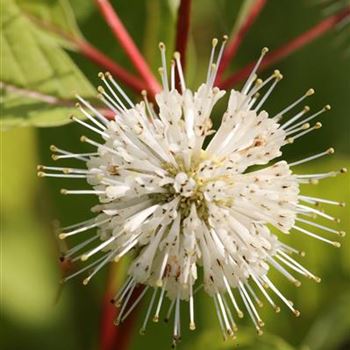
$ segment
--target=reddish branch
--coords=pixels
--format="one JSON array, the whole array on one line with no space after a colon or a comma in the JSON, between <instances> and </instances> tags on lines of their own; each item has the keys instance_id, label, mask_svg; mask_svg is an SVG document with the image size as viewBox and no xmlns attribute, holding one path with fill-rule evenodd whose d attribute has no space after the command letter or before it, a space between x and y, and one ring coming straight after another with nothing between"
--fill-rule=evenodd
<instances>
[{"instance_id":1,"label":"reddish branch","mask_svg":"<svg viewBox=\"0 0 350 350\"><path fill-rule=\"evenodd\" d=\"M146 84L141 80L128 72L120 66L107 56L93 46L88 42L82 39L76 39L75 42L77 46L78 51L82 54L88 58L93 62L102 68L109 71L112 75L116 77L121 81L127 86L133 89L134 91L139 92L146 88Z\"/></svg>"},{"instance_id":2,"label":"reddish branch","mask_svg":"<svg viewBox=\"0 0 350 350\"><path fill-rule=\"evenodd\" d=\"M339 23L347 17L350 16L350 7L347 8L334 15L327 18L319 23L309 30L298 36L286 44L268 54L263 61L260 67L260 70L266 69L273 64L301 48L324 34L335 27ZM231 76L220 84L219 85L220 88L228 88L248 77L256 62L251 62L239 71Z\"/></svg>"},{"instance_id":3,"label":"reddish branch","mask_svg":"<svg viewBox=\"0 0 350 350\"><path fill-rule=\"evenodd\" d=\"M90 43L84 39L74 36L51 23L40 19L27 13L28 18L40 26L61 37L71 44L73 48L86 57L102 68L102 69L107 70L126 85L135 91L138 92L146 88L145 83L140 79L127 71L116 63L110 58L104 54L95 47Z\"/></svg>"},{"instance_id":4,"label":"reddish branch","mask_svg":"<svg viewBox=\"0 0 350 350\"><path fill-rule=\"evenodd\" d=\"M224 71L234 57L238 49L246 34L254 23L256 19L266 4L266 0L256 0L254 4L251 8L244 22L242 23L234 37L233 36L227 44L219 68L217 78L218 85L222 79L222 75Z\"/></svg>"},{"instance_id":5,"label":"reddish branch","mask_svg":"<svg viewBox=\"0 0 350 350\"><path fill-rule=\"evenodd\" d=\"M140 52L121 21L116 12L108 0L95 0L101 13L115 36L137 70L147 84L147 88L153 95L160 90L160 86L151 71L144 58Z\"/></svg>"},{"instance_id":6,"label":"reddish branch","mask_svg":"<svg viewBox=\"0 0 350 350\"><path fill-rule=\"evenodd\" d=\"M176 46L176 51L180 53L180 57L183 70L185 70L186 58L186 52L189 34L190 24L191 0L181 0L178 12L177 20L176 39L175 48Z\"/></svg>"}]
</instances>

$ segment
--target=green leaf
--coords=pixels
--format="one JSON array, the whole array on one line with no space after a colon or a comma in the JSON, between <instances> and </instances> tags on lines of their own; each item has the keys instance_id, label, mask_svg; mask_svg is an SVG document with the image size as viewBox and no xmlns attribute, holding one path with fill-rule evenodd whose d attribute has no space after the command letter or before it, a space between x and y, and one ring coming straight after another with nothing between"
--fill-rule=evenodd
<instances>
[{"instance_id":1,"label":"green leaf","mask_svg":"<svg viewBox=\"0 0 350 350\"><path fill-rule=\"evenodd\" d=\"M82 35L76 21L74 13L68 0L17 0L18 5L22 11L34 24L38 24L39 26L44 28L47 26L58 31L60 31L70 36L78 37ZM54 38L60 45L68 48L72 48L72 44L61 35L57 35L54 30L42 31L52 38Z\"/></svg>"},{"instance_id":2,"label":"green leaf","mask_svg":"<svg viewBox=\"0 0 350 350\"><path fill-rule=\"evenodd\" d=\"M66 32L74 35L80 34L80 31L76 22L74 14L70 5L69 1L65 0L16 0L17 4L24 12L34 16L39 19L43 21L48 22L55 26L59 27Z\"/></svg>"},{"instance_id":3,"label":"green leaf","mask_svg":"<svg viewBox=\"0 0 350 350\"><path fill-rule=\"evenodd\" d=\"M3 83L2 88L2 124L5 128L10 126L21 125L49 126L66 123L69 119L68 107L73 106L75 93L79 92L80 95L87 97L93 96L94 90L90 84L71 59L62 49L27 18L13 0L5 0L1 20L1 39L2 43L1 48L2 66L7 68L1 70L0 79Z\"/></svg>"}]
</instances>

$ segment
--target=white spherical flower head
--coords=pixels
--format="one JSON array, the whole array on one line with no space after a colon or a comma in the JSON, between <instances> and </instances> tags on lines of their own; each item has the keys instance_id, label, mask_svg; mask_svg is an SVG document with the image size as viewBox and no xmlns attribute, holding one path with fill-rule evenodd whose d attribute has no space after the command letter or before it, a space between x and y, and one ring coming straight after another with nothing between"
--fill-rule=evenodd
<instances>
[{"instance_id":1,"label":"white spherical flower head","mask_svg":"<svg viewBox=\"0 0 350 350\"><path fill-rule=\"evenodd\" d=\"M256 79L256 71L268 49L263 49L261 56L241 91L231 90L226 109L218 129L214 131L212 121L213 107L226 93L213 85L224 46L223 42L215 62L217 40L214 39L206 82L193 92L186 87L179 55L175 53L168 78L164 44L160 45L162 60L161 74L163 90L155 96L155 105L149 102L145 92L143 102L134 105L109 73L99 75L106 86L99 88L101 98L115 114L114 120L108 120L96 109L80 97L78 107L90 123L73 117L75 121L94 131L102 137L102 143L83 136L81 140L95 147L94 153L76 154L53 147L55 159L72 157L81 160L87 167L79 169L40 166L40 176L61 176L87 179L93 190L61 190L65 194L96 194L100 202L92 209L96 216L84 222L64 228L59 235L62 239L90 230L95 234L67 252L64 258L94 261L65 280L90 269L90 274L84 281L85 285L107 262L118 260L133 250L133 260L128 271L129 277L113 301L121 307L116 323L122 322L147 292L154 289L142 328L144 332L151 314L156 322L167 297L171 301L166 318L174 317L173 339L175 343L180 337L180 302L188 301L190 330L195 328L194 296L201 287L213 299L223 336L234 336L236 329L235 319L247 312L260 335L263 324L255 305L262 305L257 293L261 294L275 310L280 311L274 300L279 298L295 315L300 314L268 277L270 267L275 269L297 286L301 283L294 277L293 271L317 281L320 280L295 260L293 255L302 254L279 240L292 229L336 246L338 242L319 236L312 232L312 227L318 227L332 234L342 235L339 231L313 222L312 218L317 215L332 221L336 219L311 205L319 203L341 204L333 201L300 195L299 184L312 183L338 173L299 175L293 173L291 167L334 152L331 149L290 164L282 160L270 162L281 155L281 148L322 125L318 123L311 127L308 122L327 110L329 106L305 118L310 108L305 107L281 123L282 119L308 96L314 94L312 89L273 117L261 108L282 77L278 70L265 80ZM137 285L144 285L144 289L138 298L131 303L133 293ZM175 74L179 76L180 90L175 86ZM283 233L278 236L270 231L272 227ZM47 168L64 174L43 172Z\"/></svg>"}]
</instances>

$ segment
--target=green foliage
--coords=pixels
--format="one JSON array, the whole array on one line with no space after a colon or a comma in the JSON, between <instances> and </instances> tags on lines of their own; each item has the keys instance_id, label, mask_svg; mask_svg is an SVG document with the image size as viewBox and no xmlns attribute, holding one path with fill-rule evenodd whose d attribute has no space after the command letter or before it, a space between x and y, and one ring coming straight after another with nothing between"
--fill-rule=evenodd
<instances>
[{"instance_id":1,"label":"green foliage","mask_svg":"<svg viewBox=\"0 0 350 350\"><path fill-rule=\"evenodd\" d=\"M4 128L17 125L52 126L68 122L69 112L73 110L69 106L74 106L74 97L77 92L83 96L92 96L94 91L90 84L71 59L59 46L57 42L48 36L44 31L33 24L14 0L5 0L1 20L1 50L2 66L0 79L2 83L2 124ZM50 11L42 12L41 17L48 15ZM30 4L26 3L25 8L31 8ZM64 27L68 26L67 22Z\"/></svg>"}]
</instances>

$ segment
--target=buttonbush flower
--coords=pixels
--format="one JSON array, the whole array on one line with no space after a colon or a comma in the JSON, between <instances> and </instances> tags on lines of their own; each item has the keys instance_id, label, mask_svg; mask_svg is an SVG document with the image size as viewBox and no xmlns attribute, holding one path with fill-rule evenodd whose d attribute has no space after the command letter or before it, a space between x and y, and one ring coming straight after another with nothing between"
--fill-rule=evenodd
<instances>
[{"instance_id":1,"label":"buttonbush flower","mask_svg":"<svg viewBox=\"0 0 350 350\"><path fill-rule=\"evenodd\" d=\"M270 269L275 269L296 286L300 285L297 274L320 282L319 278L300 264L295 257L304 254L283 242L283 236L292 230L338 247L340 242L313 233L313 228L320 228L332 236L342 236L344 232L313 222L314 217L319 216L334 222L338 220L313 206L319 203L344 205L335 201L300 194L300 184L314 183L346 171L345 169L317 174L295 174L292 167L335 152L332 148L292 163L280 159L283 147L321 127L319 121L312 126L309 122L330 109L329 105L308 116L309 107L295 111L303 100L314 93L313 88L272 117L264 109L264 105L283 76L277 70L264 80L258 79L256 73L268 49L263 49L260 57L241 91L229 90L227 106L217 130L213 129L212 115L215 104L227 93L214 85L226 38L219 49L217 39L213 40L206 81L194 92L187 88L179 54L175 53L169 69L166 60L165 45L160 43L162 91L155 96L155 103L151 103L144 92L142 102L134 104L109 73L99 73L105 87L98 88L102 100L115 116L110 121L88 102L79 96L78 108L86 119L72 118L76 122L96 133L97 140L82 136L80 140L93 147L92 153L74 153L52 146L53 159L72 158L82 161L82 168L39 166L39 176L60 177L86 180L91 189L63 189L62 193L68 195L96 195L100 202L92 208L94 216L83 222L62 228L58 238L64 239L77 235L83 235L83 241L66 252L63 259L88 261L86 266L64 279L66 280L90 270L83 284L88 283L95 274L109 262L118 261L127 254L132 255L128 278L112 301L120 308L116 323L122 322L148 292L152 294L141 330L143 333L150 318L157 322L167 300L171 300L164 314L167 319L173 318L173 340L175 345L181 336L180 303L188 305L189 329L195 329L195 296L203 288L213 301L223 335L234 337L237 329L236 320L247 313L260 335L264 324L257 309L261 304L258 293L278 312L278 300L298 316L299 312L268 276ZM136 299L132 297L136 287L145 286Z\"/></svg>"}]
</instances>

